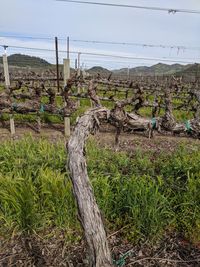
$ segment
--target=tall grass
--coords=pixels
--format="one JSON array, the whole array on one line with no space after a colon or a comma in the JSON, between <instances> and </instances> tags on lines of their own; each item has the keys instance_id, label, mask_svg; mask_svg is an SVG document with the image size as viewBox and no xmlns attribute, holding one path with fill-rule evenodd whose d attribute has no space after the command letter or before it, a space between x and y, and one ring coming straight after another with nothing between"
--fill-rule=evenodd
<instances>
[{"instance_id":1,"label":"tall grass","mask_svg":"<svg viewBox=\"0 0 200 267\"><path fill-rule=\"evenodd\" d=\"M109 231L114 231L127 225L122 233L131 241L153 241L162 236L165 231L170 230L179 231L191 240L198 241L200 233L200 200L199 196L200 188L200 150L182 146L174 154L161 154L157 158L151 157L151 153L143 153L139 151L131 156L125 153L116 153L106 149L99 148L93 140L88 142L87 149L88 170L97 200L105 220L106 226ZM68 230L69 232L76 231L76 235L69 238L79 238L80 226L77 217L77 211L72 192L72 186L67 172L65 168L66 162L66 152L62 143L52 144L45 140L35 141L30 136L18 142L7 142L0 144L0 233L4 235L19 231L41 231L54 228Z\"/></svg>"}]
</instances>

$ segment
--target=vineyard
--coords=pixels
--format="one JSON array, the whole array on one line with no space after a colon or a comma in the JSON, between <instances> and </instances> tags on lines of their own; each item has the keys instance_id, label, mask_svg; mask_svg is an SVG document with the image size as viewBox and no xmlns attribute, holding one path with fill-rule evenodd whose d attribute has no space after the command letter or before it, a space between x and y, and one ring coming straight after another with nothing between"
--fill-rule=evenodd
<instances>
[{"instance_id":1,"label":"vineyard","mask_svg":"<svg viewBox=\"0 0 200 267\"><path fill-rule=\"evenodd\" d=\"M103 77L99 74L90 75L85 72L73 72L65 84L61 73L58 87L55 70L46 70L41 73L31 72L26 73L16 72L11 75L11 83L9 87L4 84L4 78L0 76L0 103L1 129L9 130L11 139L0 143L0 182L1 186L0 197L1 266L91 266L134 266L198 266L200 254L199 240L200 204L199 200L200 146L200 103L199 80L194 77L189 78L180 75L135 77L131 80L114 79L110 73L108 77ZM39 138L40 132L52 129L61 133L62 139L51 141ZM35 134L17 141L18 131L26 126L33 130ZM67 157L63 143L63 139L67 140ZM91 137L86 141L90 134L98 136Z\"/></svg>"},{"instance_id":2,"label":"vineyard","mask_svg":"<svg viewBox=\"0 0 200 267\"><path fill-rule=\"evenodd\" d=\"M200 7L198 1L177 0L173 1L95 0L1 1L0 32L0 267L200 267L200 44Z\"/></svg>"},{"instance_id":3,"label":"vineyard","mask_svg":"<svg viewBox=\"0 0 200 267\"><path fill-rule=\"evenodd\" d=\"M90 107L104 107L111 111L108 121L116 127L116 140L120 131L141 131L148 132L150 138L154 132L176 134L190 135L198 138L200 129L199 121L200 107L200 101L199 84L198 79L189 81L188 78L171 76L161 77L135 77L133 81L119 80L112 80L112 75L106 78L102 78L99 74L93 77L89 76L85 73L78 75L74 72L65 87L61 79L59 88L57 88L55 73L47 70L41 76L33 72L28 74L29 76L20 77L17 72L13 78L9 91L5 91L2 80L0 105L2 125L6 125L5 121L11 116L18 122L22 121L37 122L36 131L40 132L42 122L62 123L65 117L70 117L71 123L74 124L77 117Z\"/></svg>"}]
</instances>

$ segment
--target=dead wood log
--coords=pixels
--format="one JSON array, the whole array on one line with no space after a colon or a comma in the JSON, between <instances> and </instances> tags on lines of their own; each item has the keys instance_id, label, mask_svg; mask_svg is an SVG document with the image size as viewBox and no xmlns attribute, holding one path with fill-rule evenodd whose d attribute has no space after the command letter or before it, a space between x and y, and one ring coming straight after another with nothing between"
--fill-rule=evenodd
<instances>
[{"instance_id":1,"label":"dead wood log","mask_svg":"<svg viewBox=\"0 0 200 267\"><path fill-rule=\"evenodd\" d=\"M70 172L70 175L73 186L73 190L75 198L77 202L78 210L81 224L83 228L89 251L89 267L109 267L113 266L112 263L111 254L108 245L106 234L102 220L101 214L95 199L93 192L92 187L90 183L87 171L87 166L85 156L85 143L87 138L89 134L94 132L96 128L99 124L99 121L103 119L107 119L108 115L108 110L104 108L99 109L93 109L85 113L78 121L74 131L68 143L68 153L69 159L68 164Z\"/></svg>"}]
</instances>

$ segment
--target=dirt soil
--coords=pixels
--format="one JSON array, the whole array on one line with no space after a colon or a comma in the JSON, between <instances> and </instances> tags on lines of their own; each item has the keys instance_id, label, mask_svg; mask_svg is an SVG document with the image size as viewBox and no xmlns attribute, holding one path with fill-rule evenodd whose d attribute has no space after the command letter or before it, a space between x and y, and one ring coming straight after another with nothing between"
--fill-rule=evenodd
<instances>
[{"instance_id":1,"label":"dirt soil","mask_svg":"<svg viewBox=\"0 0 200 267\"><path fill-rule=\"evenodd\" d=\"M117 151L126 151L132 153L139 149L142 150L156 152L158 153L163 151L168 152L173 152L175 148L181 144L188 146L195 146L200 147L200 140L195 138L179 136L165 135L161 135L155 134L154 138L150 139L147 138L144 133L121 133L118 146L115 145L115 130L112 126L108 127L110 128L102 126L97 134L94 137L96 141L101 146L116 150ZM16 140L23 138L24 136L31 135L36 139L43 138L47 138L50 142L65 141L63 127L62 125L43 125L40 133L37 132L33 125L27 124L26 126L22 125L17 125L16 130L16 134L12 138L8 127L4 128L0 128L0 141L4 141L13 139Z\"/></svg>"},{"instance_id":2,"label":"dirt soil","mask_svg":"<svg viewBox=\"0 0 200 267\"><path fill-rule=\"evenodd\" d=\"M0 267L9 267L13 266L20 267L56 267L60 266L73 267L89 267L86 254L86 245L83 240L73 245L69 245L67 240L65 240L65 232L54 233L53 230L48 233L48 238L42 237L38 234L14 236L8 240L4 240L0 238ZM111 251L114 263L113 267L128 266L141 267L139 266L150 267L196 267L200 266L200 245L195 246L180 236L168 233L158 244L152 246L145 244L135 246L131 245L128 241L120 238L120 232L111 234L108 238Z\"/></svg>"}]
</instances>

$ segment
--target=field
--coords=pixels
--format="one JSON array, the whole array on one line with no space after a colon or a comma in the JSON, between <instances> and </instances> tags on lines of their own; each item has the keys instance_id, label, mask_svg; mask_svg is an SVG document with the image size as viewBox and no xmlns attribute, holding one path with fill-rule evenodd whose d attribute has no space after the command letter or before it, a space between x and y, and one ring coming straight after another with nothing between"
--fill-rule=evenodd
<instances>
[{"instance_id":1,"label":"field","mask_svg":"<svg viewBox=\"0 0 200 267\"><path fill-rule=\"evenodd\" d=\"M200 8L194 0L159 1L59 0L48 1L16 1L8 0L1 3L0 32L1 53L0 58L0 267L200 267L200 45L200 39L197 30L198 17Z\"/></svg>"},{"instance_id":2,"label":"field","mask_svg":"<svg viewBox=\"0 0 200 267\"><path fill-rule=\"evenodd\" d=\"M111 81L104 79L75 79L70 80L66 91L54 92L40 83L33 86L22 84L20 88L15 84L11 85L10 96L6 95L2 86L0 104L2 128L0 130L0 242L0 266L89 266L87 232L83 222L84 216L80 213L85 204L74 199L75 187L73 178L75 171L69 168L72 155L72 147L68 146L64 136L64 117L70 116L72 135L70 139L83 137L72 142L77 154L72 163L82 168L81 181L87 171L102 218L114 266L198 266L200 255L200 202L199 198L200 184L200 132L198 115L199 109L198 96L191 81L170 80L167 87L164 81L159 84L154 81L145 81L141 78L133 83L126 81ZM11 117L15 119L16 133L11 136L9 132L9 121ZM100 125L100 132L90 137L85 148L78 149L90 132L95 133ZM159 101L159 111L154 118L153 111ZM87 111L87 115L82 116L77 124L77 119ZM134 110L138 100L140 104L139 108ZM72 104L80 102L75 109ZM82 160L86 155L87 165ZM42 127L38 128L38 117Z\"/></svg>"},{"instance_id":3,"label":"field","mask_svg":"<svg viewBox=\"0 0 200 267\"><path fill-rule=\"evenodd\" d=\"M170 248L174 255L178 254L182 261L195 259L198 255L200 227L200 204L199 200L200 178L200 143L196 141L185 139L178 141L174 138L168 140L160 139L149 142L150 150L141 145L145 137L136 137L131 140L124 134L121 143L121 150L117 153L110 147L112 134L100 138L101 134L96 138L90 138L87 147L87 159L89 176L93 186L95 195L103 216L114 258L123 260L123 254L131 249L130 255L126 260L126 264L138 260L136 251L141 250L144 255L152 257L153 253L159 257L172 257L164 250L173 242ZM1 224L1 263L5 265L27 266L32 263L36 266L58 266L62 263L66 266L71 262L76 266L84 266L82 254L85 254L83 234L78 220L76 207L72 193L72 188L68 173L65 167L67 162L65 149L62 140L53 143L44 138L37 141L33 137L27 136L18 141L4 141L0 146L0 162L1 166L0 175L0 198L1 208L0 212ZM145 265L154 264L156 260L146 261ZM175 250L178 243L180 251ZM130 144L134 147L131 153ZM55 253L61 256L54 258ZM28 243L29 249L25 248ZM159 265L164 263L158 261Z\"/></svg>"}]
</instances>

